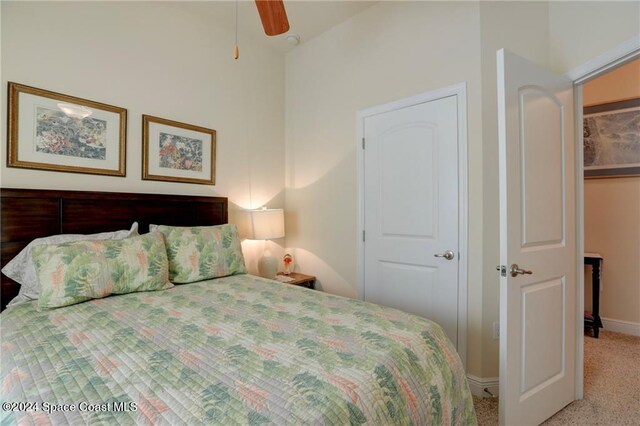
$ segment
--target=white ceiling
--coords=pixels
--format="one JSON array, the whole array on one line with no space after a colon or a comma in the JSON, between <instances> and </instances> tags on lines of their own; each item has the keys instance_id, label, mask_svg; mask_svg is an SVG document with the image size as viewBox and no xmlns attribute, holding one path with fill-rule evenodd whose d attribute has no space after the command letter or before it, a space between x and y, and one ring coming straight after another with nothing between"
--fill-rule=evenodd
<instances>
[{"instance_id":1,"label":"white ceiling","mask_svg":"<svg viewBox=\"0 0 640 426\"><path fill-rule=\"evenodd\" d=\"M378 2L375 1L338 1L284 0L285 7L290 25L290 33L297 33L300 37L300 42L303 43ZM240 38L249 37L282 52L286 52L296 48L287 42L284 35L268 37L264 33L255 4L253 0L239 0L238 5L238 25ZM166 5L188 11L205 17L209 17L218 24L224 25L230 28L235 28L235 1L183 1L181 2L167 2Z\"/></svg>"}]
</instances>

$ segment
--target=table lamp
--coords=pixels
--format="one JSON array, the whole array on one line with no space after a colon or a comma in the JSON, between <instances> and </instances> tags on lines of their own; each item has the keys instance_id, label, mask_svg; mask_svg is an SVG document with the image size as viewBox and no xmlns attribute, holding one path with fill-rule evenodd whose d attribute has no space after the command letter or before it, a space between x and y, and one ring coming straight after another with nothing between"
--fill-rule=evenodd
<instances>
[{"instance_id":1,"label":"table lamp","mask_svg":"<svg viewBox=\"0 0 640 426\"><path fill-rule=\"evenodd\" d=\"M266 209L266 207L261 209L249 211L250 220L249 239L258 240L265 240L265 246L263 255L258 262L258 269L260 276L271 279L275 278L277 272L278 262L276 258L271 255L267 245L266 240L281 238L285 237L284 218L284 213L283 209Z\"/></svg>"}]
</instances>

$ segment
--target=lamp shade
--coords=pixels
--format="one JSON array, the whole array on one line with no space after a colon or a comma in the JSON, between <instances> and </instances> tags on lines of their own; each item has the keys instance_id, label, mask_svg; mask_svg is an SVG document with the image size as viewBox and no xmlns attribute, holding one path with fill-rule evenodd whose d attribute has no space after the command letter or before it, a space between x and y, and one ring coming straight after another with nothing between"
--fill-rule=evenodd
<instances>
[{"instance_id":1,"label":"lamp shade","mask_svg":"<svg viewBox=\"0 0 640 426\"><path fill-rule=\"evenodd\" d=\"M284 213L283 209L262 209L258 210L253 210L249 211L250 219L249 239L259 240L263 240L281 238L285 236L284 219Z\"/></svg>"}]
</instances>

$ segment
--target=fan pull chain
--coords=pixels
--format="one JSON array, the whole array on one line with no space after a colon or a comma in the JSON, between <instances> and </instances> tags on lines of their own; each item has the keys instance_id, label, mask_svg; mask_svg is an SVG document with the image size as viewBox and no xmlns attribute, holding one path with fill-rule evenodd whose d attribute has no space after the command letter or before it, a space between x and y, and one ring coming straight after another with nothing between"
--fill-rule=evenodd
<instances>
[{"instance_id":1,"label":"fan pull chain","mask_svg":"<svg viewBox=\"0 0 640 426\"><path fill-rule=\"evenodd\" d=\"M238 38L238 0L236 0L235 3L235 46L233 52L234 58L236 61L239 57Z\"/></svg>"}]
</instances>

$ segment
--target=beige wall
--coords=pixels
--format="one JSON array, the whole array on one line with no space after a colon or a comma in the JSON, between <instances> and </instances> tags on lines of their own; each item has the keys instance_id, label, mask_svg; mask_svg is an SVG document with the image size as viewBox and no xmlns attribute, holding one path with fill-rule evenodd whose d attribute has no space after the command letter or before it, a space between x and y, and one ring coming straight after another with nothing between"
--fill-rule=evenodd
<instances>
[{"instance_id":1,"label":"beige wall","mask_svg":"<svg viewBox=\"0 0 640 426\"><path fill-rule=\"evenodd\" d=\"M542 66L548 66L549 48L548 2L480 2L481 29L482 75L482 124L483 152L483 250L482 339L482 377L497 377L499 373L499 341L493 339L493 323L499 321L500 283L499 275L495 268L499 263L499 207L497 95L496 50L505 48Z\"/></svg>"},{"instance_id":2,"label":"beige wall","mask_svg":"<svg viewBox=\"0 0 640 426\"><path fill-rule=\"evenodd\" d=\"M551 69L558 72L564 73L591 60L601 54L640 34L640 1L550 1L549 6L550 50L550 61Z\"/></svg>"},{"instance_id":3,"label":"beige wall","mask_svg":"<svg viewBox=\"0 0 640 426\"><path fill-rule=\"evenodd\" d=\"M640 177L627 178L591 179L585 180L585 251L599 253L604 257L604 261L600 302L600 315L604 318L636 323L640 327L640 253ZM590 270L585 269L585 288L590 303L591 283Z\"/></svg>"},{"instance_id":4,"label":"beige wall","mask_svg":"<svg viewBox=\"0 0 640 426\"><path fill-rule=\"evenodd\" d=\"M356 112L365 108L466 81L469 85L468 89L470 229L469 299L475 301L482 299L482 166L480 82L479 8L477 4L459 3L404 2L400 3L379 3L290 52L286 59L286 174L287 245L294 248L299 266L303 270L317 275L320 287L325 291L352 297L356 296L357 187L356 182ZM480 349L481 305L472 302L469 307L470 351ZM469 356L468 369L477 373L481 370L478 357Z\"/></svg>"},{"instance_id":5,"label":"beige wall","mask_svg":"<svg viewBox=\"0 0 640 426\"><path fill-rule=\"evenodd\" d=\"M629 178L585 179L585 251L600 253L604 258L602 282L600 315L604 318L640 324L640 246L640 177ZM585 106L640 97L640 60L635 60L584 85L583 92ZM591 306L591 269L585 269L585 279L586 305Z\"/></svg>"},{"instance_id":6,"label":"beige wall","mask_svg":"<svg viewBox=\"0 0 640 426\"><path fill-rule=\"evenodd\" d=\"M250 208L250 186L254 208L269 202L269 206L282 207L284 203L284 56L245 39L242 44L242 59L234 61L231 54L234 42L232 29L205 18L157 3L145 2L2 2L2 104L6 102L7 80L128 108L127 157L127 176L123 178L6 168L6 114L2 114L0 184L4 187L39 188L226 196L235 207ZM216 186L146 181L141 180L141 114L148 114L217 129ZM252 267L253 242L245 242Z\"/></svg>"},{"instance_id":7,"label":"beige wall","mask_svg":"<svg viewBox=\"0 0 640 426\"><path fill-rule=\"evenodd\" d=\"M498 343L492 339L492 323L499 318L499 281L495 271L498 260L498 237L497 132L495 82L495 49L505 47L542 65L563 73L615 47L640 32L638 4L555 2L500 2L490 3L382 2L302 45L286 56L286 169L287 245L295 250L301 268L317 274L323 290L349 296L356 295L356 194L356 112L361 109L467 80L469 101L469 198L470 236L468 339L468 372L481 377L495 377L498 373Z\"/></svg>"},{"instance_id":8,"label":"beige wall","mask_svg":"<svg viewBox=\"0 0 640 426\"><path fill-rule=\"evenodd\" d=\"M640 98L640 59L636 59L614 70L584 84L583 87L583 105L588 106L631 99L636 98Z\"/></svg>"}]
</instances>

